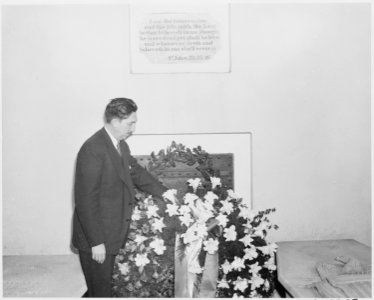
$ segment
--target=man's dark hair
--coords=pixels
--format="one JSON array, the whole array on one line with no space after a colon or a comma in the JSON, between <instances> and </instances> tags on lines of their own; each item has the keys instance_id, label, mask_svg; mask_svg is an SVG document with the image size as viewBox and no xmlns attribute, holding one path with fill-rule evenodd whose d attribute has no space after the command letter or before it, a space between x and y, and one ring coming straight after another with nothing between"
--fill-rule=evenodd
<instances>
[{"instance_id":1,"label":"man's dark hair","mask_svg":"<svg viewBox=\"0 0 374 300\"><path fill-rule=\"evenodd\" d=\"M136 112L138 108L136 104L133 100L126 98L117 98L110 100L110 101L105 110L105 122L110 123L112 119L117 118L121 120L124 119L128 118L131 113Z\"/></svg>"}]
</instances>

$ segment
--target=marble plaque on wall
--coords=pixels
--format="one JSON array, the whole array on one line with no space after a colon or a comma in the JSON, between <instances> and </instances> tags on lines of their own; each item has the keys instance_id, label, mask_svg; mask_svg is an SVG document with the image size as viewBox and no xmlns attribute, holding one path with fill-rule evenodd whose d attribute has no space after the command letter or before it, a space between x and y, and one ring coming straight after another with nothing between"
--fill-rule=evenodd
<instances>
[{"instance_id":1,"label":"marble plaque on wall","mask_svg":"<svg viewBox=\"0 0 374 300\"><path fill-rule=\"evenodd\" d=\"M130 9L130 27L131 73L178 73L201 72L230 72L229 43L229 4L181 5L139 5L131 4Z\"/></svg>"}]
</instances>

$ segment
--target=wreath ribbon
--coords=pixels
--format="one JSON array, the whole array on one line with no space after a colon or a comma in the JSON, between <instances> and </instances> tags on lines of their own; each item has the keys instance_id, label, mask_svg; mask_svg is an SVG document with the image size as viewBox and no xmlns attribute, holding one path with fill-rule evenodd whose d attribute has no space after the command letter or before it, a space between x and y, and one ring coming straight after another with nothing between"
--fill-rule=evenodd
<instances>
[{"instance_id":1,"label":"wreath ribbon","mask_svg":"<svg viewBox=\"0 0 374 300\"><path fill-rule=\"evenodd\" d=\"M202 247L203 239L198 239L186 246L185 248L181 246L180 236L177 234L175 252L175 298L214 298L216 291L216 287L218 275L218 252L211 254L207 253L206 256L203 271L201 277L201 282L199 282L198 277L200 266L198 258Z\"/></svg>"}]
</instances>

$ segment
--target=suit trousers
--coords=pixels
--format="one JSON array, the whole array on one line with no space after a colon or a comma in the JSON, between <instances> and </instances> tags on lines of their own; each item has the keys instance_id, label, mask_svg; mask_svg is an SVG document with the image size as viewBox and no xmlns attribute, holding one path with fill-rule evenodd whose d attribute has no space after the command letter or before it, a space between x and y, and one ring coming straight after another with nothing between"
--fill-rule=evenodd
<instances>
[{"instance_id":1,"label":"suit trousers","mask_svg":"<svg viewBox=\"0 0 374 300\"><path fill-rule=\"evenodd\" d=\"M85 278L88 290L84 296L87 297L112 297L112 276L114 267L115 255L107 254L104 262L101 264L92 259L92 253L90 252L79 251L79 255L82 268Z\"/></svg>"}]
</instances>

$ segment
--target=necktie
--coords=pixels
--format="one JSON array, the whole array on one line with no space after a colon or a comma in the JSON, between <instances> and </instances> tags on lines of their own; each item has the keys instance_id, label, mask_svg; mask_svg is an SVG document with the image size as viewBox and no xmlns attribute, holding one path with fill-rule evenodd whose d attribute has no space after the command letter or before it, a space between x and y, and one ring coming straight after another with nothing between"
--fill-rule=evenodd
<instances>
[{"instance_id":1,"label":"necktie","mask_svg":"<svg viewBox=\"0 0 374 300\"><path fill-rule=\"evenodd\" d=\"M117 146L117 150L120 156L122 157L122 153L120 143L120 141L118 141Z\"/></svg>"}]
</instances>

